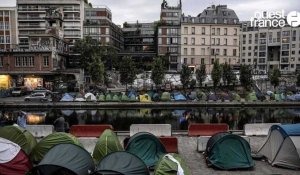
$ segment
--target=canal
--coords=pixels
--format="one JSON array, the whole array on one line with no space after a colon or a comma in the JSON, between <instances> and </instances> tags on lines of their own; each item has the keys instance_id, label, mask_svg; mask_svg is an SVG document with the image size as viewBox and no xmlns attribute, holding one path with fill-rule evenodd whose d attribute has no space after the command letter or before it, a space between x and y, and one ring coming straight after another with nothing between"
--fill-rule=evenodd
<instances>
[{"instance_id":1,"label":"canal","mask_svg":"<svg viewBox=\"0 0 300 175\"><path fill-rule=\"evenodd\" d=\"M175 108L146 108L124 109L118 109L112 108L110 109L32 109L28 110L24 109L10 109L1 111L1 115L7 117L11 122L16 121L18 113L21 110L28 114L27 123L32 125L43 124L51 125L58 117L63 116L70 126L78 124L111 124L116 131L128 131L131 124L163 124L167 123L172 125L172 130L187 130L189 123L227 123L231 130L242 130L245 123L300 123L300 108Z\"/></svg>"}]
</instances>

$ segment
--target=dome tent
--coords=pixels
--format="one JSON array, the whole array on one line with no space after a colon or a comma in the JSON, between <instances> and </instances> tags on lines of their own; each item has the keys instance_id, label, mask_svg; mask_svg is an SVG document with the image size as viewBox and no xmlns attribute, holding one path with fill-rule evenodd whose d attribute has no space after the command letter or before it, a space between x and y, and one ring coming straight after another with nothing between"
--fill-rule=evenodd
<instances>
[{"instance_id":1,"label":"dome tent","mask_svg":"<svg viewBox=\"0 0 300 175\"><path fill-rule=\"evenodd\" d=\"M170 153L163 156L162 157L157 164L157 165L155 168L154 175L178 175L176 174L185 175L189 175L191 174L189 169L186 163L179 155L174 153Z\"/></svg>"},{"instance_id":2,"label":"dome tent","mask_svg":"<svg viewBox=\"0 0 300 175\"><path fill-rule=\"evenodd\" d=\"M299 153L300 147L300 124L290 124L286 125L274 125L270 128L268 136L266 141L259 150L258 154L265 156L270 164L287 168L296 169L300 169L300 151Z\"/></svg>"},{"instance_id":3,"label":"dome tent","mask_svg":"<svg viewBox=\"0 0 300 175\"><path fill-rule=\"evenodd\" d=\"M11 175L22 175L24 174L32 168L32 163L31 163L29 158L19 145L16 144L9 140L2 138L0 138L0 174Z\"/></svg>"},{"instance_id":4,"label":"dome tent","mask_svg":"<svg viewBox=\"0 0 300 175\"><path fill-rule=\"evenodd\" d=\"M149 175L149 172L146 165L145 164L140 158L128 152L114 152L104 157L100 163L96 166L96 171L92 174L95 175Z\"/></svg>"},{"instance_id":5,"label":"dome tent","mask_svg":"<svg viewBox=\"0 0 300 175\"><path fill-rule=\"evenodd\" d=\"M253 168L254 166L254 162L251 157L251 151L249 143L246 140L239 136L225 132L221 132L214 135L208 140L205 154L208 165L212 165L214 167L225 170L238 169L242 169Z\"/></svg>"},{"instance_id":6,"label":"dome tent","mask_svg":"<svg viewBox=\"0 0 300 175\"><path fill-rule=\"evenodd\" d=\"M73 135L61 132L56 132L49 135L44 138L35 146L30 155L30 158L32 162L36 163L40 162L49 150L56 145L64 143L70 143L82 146L78 139L74 136Z\"/></svg>"},{"instance_id":7,"label":"dome tent","mask_svg":"<svg viewBox=\"0 0 300 175\"><path fill-rule=\"evenodd\" d=\"M86 175L90 174L90 172L94 171L95 168L93 160L89 153L83 148L77 145L73 144L58 144L50 149L39 164L31 170L31 174L34 175L55 175L59 174L68 175Z\"/></svg>"},{"instance_id":8,"label":"dome tent","mask_svg":"<svg viewBox=\"0 0 300 175\"><path fill-rule=\"evenodd\" d=\"M116 134L111 130L110 129L106 129L101 135L98 140L95 146L93 153L93 158L98 162L99 162L108 154L112 152L121 151L123 151L123 148L118 139Z\"/></svg>"},{"instance_id":9,"label":"dome tent","mask_svg":"<svg viewBox=\"0 0 300 175\"><path fill-rule=\"evenodd\" d=\"M26 154L29 155L32 151L35 146L36 146L37 142L34 136L28 131L27 130L17 126L6 126L4 127L0 127L0 137L11 141L19 145Z\"/></svg>"},{"instance_id":10,"label":"dome tent","mask_svg":"<svg viewBox=\"0 0 300 175\"><path fill-rule=\"evenodd\" d=\"M131 153L137 156L143 160L146 165L150 168L153 168L156 164L160 158L160 156L161 156L167 153L165 148L164 146L157 137L150 133L144 132L139 132L131 137L128 141L126 148L126 151Z\"/></svg>"}]
</instances>

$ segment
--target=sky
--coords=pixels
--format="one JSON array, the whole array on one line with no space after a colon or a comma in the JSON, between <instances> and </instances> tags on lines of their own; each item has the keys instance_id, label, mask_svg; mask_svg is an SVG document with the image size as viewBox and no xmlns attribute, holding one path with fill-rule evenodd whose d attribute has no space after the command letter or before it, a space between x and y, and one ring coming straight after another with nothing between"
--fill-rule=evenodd
<instances>
[{"instance_id":1,"label":"sky","mask_svg":"<svg viewBox=\"0 0 300 175\"><path fill-rule=\"evenodd\" d=\"M285 10L286 14L292 11L296 11L300 12L300 0L182 0L183 8L183 14L188 15L195 16L202 12L205 8L214 4L217 5L228 5L228 8L235 10L240 20L250 20L251 17L253 17L256 11L272 11ZM140 22L151 22L159 20L160 14L160 6L163 0L88 0L95 6L100 6L105 5L112 10L112 14L113 22L119 25L123 24L125 21L130 22L136 22L137 20ZM16 6L16 0L0 0L0 6ZM168 4L174 6L178 4L179 0L167 0Z\"/></svg>"}]
</instances>

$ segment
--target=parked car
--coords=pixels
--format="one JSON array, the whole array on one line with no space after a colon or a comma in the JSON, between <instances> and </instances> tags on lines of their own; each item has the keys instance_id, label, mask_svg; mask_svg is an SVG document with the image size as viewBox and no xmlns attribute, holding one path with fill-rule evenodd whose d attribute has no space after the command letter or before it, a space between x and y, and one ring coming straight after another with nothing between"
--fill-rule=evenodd
<instances>
[{"instance_id":1,"label":"parked car","mask_svg":"<svg viewBox=\"0 0 300 175\"><path fill-rule=\"evenodd\" d=\"M36 92L46 93L46 95L48 95L52 92L51 91L43 87L38 87L31 92L33 93L38 93Z\"/></svg>"},{"instance_id":2,"label":"parked car","mask_svg":"<svg viewBox=\"0 0 300 175\"><path fill-rule=\"evenodd\" d=\"M27 87L23 86L19 87L17 87L13 88L12 93L11 91L12 96L20 96L24 95L28 93Z\"/></svg>"},{"instance_id":3,"label":"parked car","mask_svg":"<svg viewBox=\"0 0 300 175\"><path fill-rule=\"evenodd\" d=\"M34 93L24 98L24 101L32 101L41 102L45 102L49 101L45 92L36 92L38 93Z\"/></svg>"}]
</instances>

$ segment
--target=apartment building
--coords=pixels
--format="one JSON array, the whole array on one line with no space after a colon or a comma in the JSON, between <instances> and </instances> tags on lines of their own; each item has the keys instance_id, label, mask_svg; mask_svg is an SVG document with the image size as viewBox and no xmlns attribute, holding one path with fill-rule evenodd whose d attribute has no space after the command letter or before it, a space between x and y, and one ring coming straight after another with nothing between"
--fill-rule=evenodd
<instances>
[{"instance_id":1,"label":"apartment building","mask_svg":"<svg viewBox=\"0 0 300 175\"><path fill-rule=\"evenodd\" d=\"M169 58L169 70L176 71L180 70L180 52L181 36L180 38L181 30L181 20L182 8L182 4L181 0L177 6L169 6L166 0L163 0L162 4L161 5L160 22L158 24L157 31L158 29L157 36L157 54L160 56L165 56Z\"/></svg>"},{"instance_id":2,"label":"apartment building","mask_svg":"<svg viewBox=\"0 0 300 175\"><path fill-rule=\"evenodd\" d=\"M195 71L195 69L199 68L201 64L205 64L207 72L210 73L212 69L214 61L218 60L220 64L221 64L226 62L234 67L239 67L239 39L240 29L239 20L236 14L232 9L228 9L226 5L219 5L217 6L213 5L207 8L201 13L197 17L186 16L182 15L181 26L181 64L187 65Z\"/></svg>"},{"instance_id":3,"label":"apartment building","mask_svg":"<svg viewBox=\"0 0 300 175\"><path fill-rule=\"evenodd\" d=\"M4 50L8 49L13 48L16 46L17 42L17 29L16 8L14 7L0 7L0 49L4 49ZM2 65L1 58L0 59L0 66Z\"/></svg>"},{"instance_id":4,"label":"apartment building","mask_svg":"<svg viewBox=\"0 0 300 175\"><path fill-rule=\"evenodd\" d=\"M89 7L89 5L86 0L26 0L17 0L17 7L18 21L17 19L19 35L18 33L19 43L19 47L24 48L29 48L28 37L33 34L43 34L46 28L46 19L45 21L46 10L50 8L60 11L64 20L63 26L64 34L63 38L72 46L75 41L83 37L84 8Z\"/></svg>"},{"instance_id":5,"label":"apartment building","mask_svg":"<svg viewBox=\"0 0 300 175\"><path fill-rule=\"evenodd\" d=\"M131 56L135 61L138 65L138 67L143 69L146 70L150 70L153 59L156 55L156 45L155 41L156 39L155 35L156 25L155 23L139 23L141 22L130 23L124 22L122 30L123 30L124 38L124 49L120 54L120 56Z\"/></svg>"},{"instance_id":6,"label":"apartment building","mask_svg":"<svg viewBox=\"0 0 300 175\"><path fill-rule=\"evenodd\" d=\"M242 23L240 39L241 41L240 45L241 53L241 64L252 65L256 73L266 74L273 69L277 68L283 73L291 73L300 70L300 27L294 27L286 26L282 28L265 28L251 27L250 21L246 21Z\"/></svg>"},{"instance_id":7,"label":"apartment building","mask_svg":"<svg viewBox=\"0 0 300 175\"><path fill-rule=\"evenodd\" d=\"M108 7L104 6L100 7L99 5L98 7L90 8L85 8L85 16L83 26L84 29L83 36L90 36L94 39L100 42L102 46L110 46L114 47L119 53L124 48L123 43L124 42L122 30L121 28L112 22L112 15L111 11Z\"/></svg>"}]
</instances>

